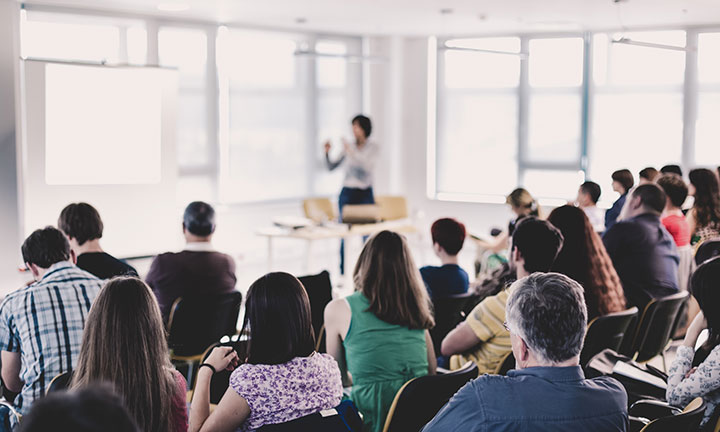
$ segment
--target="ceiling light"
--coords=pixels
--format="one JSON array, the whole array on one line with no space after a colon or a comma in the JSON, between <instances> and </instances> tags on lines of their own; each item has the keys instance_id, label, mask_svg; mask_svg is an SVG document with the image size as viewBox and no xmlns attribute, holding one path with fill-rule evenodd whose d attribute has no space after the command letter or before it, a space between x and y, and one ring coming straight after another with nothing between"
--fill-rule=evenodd
<instances>
[{"instance_id":1,"label":"ceiling light","mask_svg":"<svg viewBox=\"0 0 720 432\"><path fill-rule=\"evenodd\" d=\"M185 3L175 2L164 2L157 5L157 9L161 11L172 12L179 12L188 10L190 8L189 4Z\"/></svg>"}]
</instances>

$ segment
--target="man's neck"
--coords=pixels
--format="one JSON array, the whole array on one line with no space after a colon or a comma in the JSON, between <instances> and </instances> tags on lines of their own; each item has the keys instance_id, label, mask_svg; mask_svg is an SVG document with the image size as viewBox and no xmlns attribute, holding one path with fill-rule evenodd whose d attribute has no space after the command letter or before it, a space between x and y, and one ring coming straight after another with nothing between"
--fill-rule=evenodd
<instances>
[{"instance_id":1,"label":"man's neck","mask_svg":"<svg viewBox=\"0 0 720 432\"><path fill-rule=\"evenodd\" d=\"M81 245L77 245L76 256L86 253L103 252L103 250L100 245L99 239L93 239L87 241Z\"/></svg>"},{"instance_id":2,"label":"man's neck","mask_svg":"<svg viewBox=\"0 0 720 432\"><path fill-rule=\"evenodd\" d=\"M517 266L516 271L516 278L519 280L530 275L530 273L526 271L524 267L520 265L521 266Z\"/></svg>"},{"instance_id":3,"label":"man's neck","mask_svg":"<svg viewBox=\"0 0 720 432\"><path fill-rule=\"evenodd\" d=\"M442 265L458 265L458 256L456 255L440 254L439 256Z\"/></svg>"},{"instance_id":4,"label":"man's neck","mask_svg":"<svg viewBox=\"0 0 720 432\"><path fill-rule=\"evenodd\" d=\"M201 237L186 232L185 235L186 243L190 244L191 243L210 243L212 238L212 236Z\"/></svg>"},{"instance_id":5,"label":"man's neck","mask_svg":"<svg viewBox=\"0 0 720 432\"><path fill-rule=\"evenodd\" d=\"M547 364L539 362L533 357L530 358L524 368L537 367L570 367L579 365L579 358L577 356L563 362Z\"/></svg>"}]
</instances>

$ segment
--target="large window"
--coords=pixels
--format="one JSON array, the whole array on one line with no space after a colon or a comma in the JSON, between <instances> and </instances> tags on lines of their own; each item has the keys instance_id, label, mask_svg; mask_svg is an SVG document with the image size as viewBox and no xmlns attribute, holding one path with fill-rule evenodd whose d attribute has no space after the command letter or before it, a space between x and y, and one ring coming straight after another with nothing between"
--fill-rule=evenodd
<instances>
[{"instance_id":1,"label":"large window","mask_svg":"<svg viewBox=\"0 0 720 432\"><path fill-rule=\"evenodd\" d=\"M716 33L701 33L698 37L698 88L699 88L695 137L695 164L703 166L720 166L720 55L720 32Z\"/></svg>"}]
</instances>

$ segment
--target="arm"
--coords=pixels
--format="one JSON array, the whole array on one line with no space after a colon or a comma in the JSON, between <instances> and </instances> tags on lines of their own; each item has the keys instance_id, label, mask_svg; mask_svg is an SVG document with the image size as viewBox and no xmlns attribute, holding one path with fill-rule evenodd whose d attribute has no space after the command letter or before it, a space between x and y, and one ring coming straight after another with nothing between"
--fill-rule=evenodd
<instances>
[{"instance_id":1,"label":"arm","mask_svg":"<svg viewBox=\"0 0 720 432\"><path fill-rule=\"evenodd\" d=\"M695 215L695 210L694 208L689 210L686 216L686 218L688 225L691 238L694 236L697 229L697 221Z\"/></svg>"},{"instance_id":2,"label":"arm","mask_svg":"<svg viewBox=\"0 0 720 432\"><path fill-rule=\"evenodd\" d=\"M329 153L325 153L325 159L327 167L330 171L331 171L335 169L343 162L345 158L345 157L344 153L337 161L331 161L330 158Z\"/></svg>"},{"instance_id":3,"label":"arm","mask_svg":"<svg viewBox=\"0 0 720 432\"><path fill-rule=\"evenodd\" d=\"M475 333L465 321L463 321L444 338L441 345L441 352L444 356L448 356L465 352L471 349L482 342L482 341Z\"/></svg>"},{"instance_id":4,"label":"arm","mask_svg":"<svg viewBox=\"0 0 720 432\"><path fill-rule=\"evenodd\" d=\"M324 315L326 334L326 350L337 362L340 370L344 388L352 385L352 381L347 370L347 366L343 343L344 338L349 328L351 316L351 312L346 300L342 299L337 299L330 302L325 308Z\"/></svg>"},{"instance_id":5,"label":"arm","mask_svg":"<svg viewBox=\"0 0 720 432\"><path fill-rule=\"evenodd\" d=\"M210 368L202 367L198 372L196 384L190 411L189 432L236 431L250 414L250 409L246 400L229 387L214 412L210 415L210 384L213 373ZM238 357L231 347L219 347L214 349L205 363L211 364L217 370L232 369L238 364Z\"/></svg>"},{"instance_id":6,"label":"arm","mask_svg":"<svg viewBox=\"0 0 720 432\"><path fill-rule=\"evenodd\" d=\"M2 351L0 354L0 361L2 366L1 371L2 379L6 388L15 393L19 393L22 389L24 382L19 378L21 367L21 356L20 352L14 352Z\"/></svg>"},{"instance_id":7,"label":"arm","mask_svg":"<svg viewBox=\"0 0 720 432\"><path fill-rule=\"evenodd\" d=\"M503 230L499 235L495 237L493 241L486 241L477 239L475 240L476 244L482 248L492 251L493 253L497 253L508 247L509 234L507 230Z\"/></svg>"},{"instance_id":8,"label":"arm","mask_svg":"<svg viewBox=\"0 0 720 432\"><path fill-rule=\"evenodd\" d=\"M435 375L437 367L437 359L435 355L433 344L430 334L428 330L425 330L425 336L427 349L428 371L428 375Z\"/></svg>"}]
</instances>

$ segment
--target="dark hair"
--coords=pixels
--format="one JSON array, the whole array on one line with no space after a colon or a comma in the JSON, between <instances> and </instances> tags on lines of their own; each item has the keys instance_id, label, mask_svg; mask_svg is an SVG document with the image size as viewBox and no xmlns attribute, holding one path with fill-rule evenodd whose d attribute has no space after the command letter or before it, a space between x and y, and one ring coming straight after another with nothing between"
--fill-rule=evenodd
<instances>
[{"instance_id":1,"label":"dark hair","mask_svg":"<svg viewBox=\"0 0 720 432\"><path fill-rule=\"evenodd\" d=\"M215 229L215 212L212 205L199 201L189 203L184 212L183 221L183 225L187 231L194 235L203 237L211 235Z\"/></svg>"},{"instance_id":2,"label":"dark hair","mask_svg":"<svg viewBox=\"0 0 720 432\"><path fill-rule=\"evenodd\" d=\"M666 196L663 190L657 185L653 183L638 186L633 190L632 195L633 199L639 197L642 204L645 208L652 210L658 213L662 213L665 207L666 201Z\"/></svg>"},{"instance_id":3,"label":"dark hair","mask_svg":"<svg viewBox=\"0 0 720 432\"><path fill-rule=\"evenodd\" d=\"M679 165L670 164L662 167L660 171L663 174L674 174L678 175L682 177L683 173L682 170Z\"/></svg>"},{"instance_id":4,"label":"dark hair","mask_svg":"<svg viewBox=\"0 0 720 432\"><path fill-rule=\"evenodd\" d=\"M646 167L639 172L639 177L650 181L650 182L654 181L659 174L659 173L655 168L651 167Z\"/></svg>"},{"instance_id":5,"label":"dark hair","mask_svg":"<svg viewBox=\"0 0 720 432\"><path fill-rule=\"evenodd\" d=\"M689 176L690 183L695 187L694 202L693 207L698 227L704 227L710 225L711 223L720 221L720 193L717 178L713 172L707 169L695 169L690 171Z\"/></svg>"},{"instance_id":6,"label":"dark hair","mask_svg":"<svg viewBox=\"0 0 720 432\"><path fill-rule=\"evenodd\" d=\"M244 356L249 364L280 364L285 363L297 357L307 357L315 350L315 342L309 301L305 288L297 278L290 274L282 272L274 272L257 279L250 287L247 293L243 331L249 329L250 337Z\"/></svg>"},{"instance_id":7,"label":"dark hair","mask_svg":"<svg viewBox=\"0 0 720 432\"><path fill-rule=\"evenodd\" d=\"M688 188L687 186L681 177L675 174L663 174L657 179L656 184L661 187L672 204L676 207L681 207L688 195Z\"/></svg>"},{"instance_id":8,"label":"dark hair","mask_svg":"<svg viewBox=\"0 0 720 432\"><path fill-rule=\"evenodd\" d=\"M370 118L361 114L355 116L352 120L351 124L357 124L364 132L366 138L370 136L372 131L372 123Z\"/></svg>"},{"instance_id":9,"label":"dark hair","mask_svg":"<svg viewBox=\"0 0 720 432\"><path fill-rule=\"evenodd\" d=\"M581 284L584 289L589 318L603 315L624 310L626 302L622 285L618 275L600 237L595 231L583 209L568 205L555 208L548 217L548 221L561 231L564 240L563 245L552 267L552 271L564 274Z\"/></svg>"},{"instance_id":10,"label":"dark hair","mask_svg":"<svg viewBox=\"0 0 720 432\"><path fill-rule=\"evenodd\" d=\"M539 219L535 217L526 217L519 222L515 228L512 238L512 248L517 247L524 261L524 267L526 271L530 273L537 272L546 272L550 270L563 244L563 237L560 231L547 221Z\"/></svg>"},{"instance_id":11,"label":"dark hair","mask_svg":"<svg viewBox=\"0 0 720 432\"><path fill-rule=\"evenodd\" d=\"M624 188L626 193L632 188L634 184L634 180L631 172L627 169L622 169L616 171L612 173L612 180L620 183Z\"/></svg>"},{"instance_id":12,"label":"dark hair","mask_svg":"<svg viewBox=\"0 0 720 432\"><path fill-rule=\"evenodd\" d=\"M705 317L709 334L708 339L697 352L693 361L693 365L696 366L702 362L716 346L720 344L720 290L717 289L717 284L720 279L720 257L714 257L701 264L695 271L692 276L690 284L690 292L697 301L699 306Z\"/></svg>"},{"instance_id":13,"label":"dark hair","mask_svg":"<svg viewBox=\"0 0 720 432\"><path fill-rule=\"evenodd\" d=\"M581 184L580 188L582 192L588 194L593 202L593 203L597 203L601 195L601 189L600 185L591 181L587 181Z\"/></svg>"},{"instance_id":14,"label":"dark hair","mask_svg":"<svg viewBox=\"0 0 720 432\"><path fill-rule=\"evenodd\" d=\"M466 235L466 230L464 225L456 220L451 218L443 218L435 221L431 227L431 234L433 242L438 244L450 255L457 255L463 246Z\"/></svg>"},{"instance_id":15,"label":"dark hair","mask_svg":"<svg viewBox=\"0 0 720 432\"><path fill-rule=\"evenodd\" d=\"M58 220L58 228L64 232L69 238L75 238L80 246L89 240L102 238L103 230L103 223L97 210L89 204L81 202L79 203L73 203L68 205L62 210Z\"/></svg>"},{"instance_id":16,"label":"dark hair","mask_svg":"<svg viewBox=\"0 0 720 432\"><path fill-rule=\"evenodd\" d=\"M19 425L18 432L40 432L52 430L61 430L79 432L139 432L140 430L132 419L123 405L121 398L114 394L108 385L98 385L85 389L52 393L34 402L28 414L24 416Z\"/></svg>"},{"instance_id":17,"label":"dark hair","mask_svg":"<svg viewBox=\"0 0 720 432\"><path fill-rule=\"evenodd\" d=\"M71 255L69 242L63 233L50 225L42 229L38 229L28 236L22 245L21 250L23 262L37 265L38 267L46 269L56 263L69 260Z\"/></svg>"}]
</instances>

